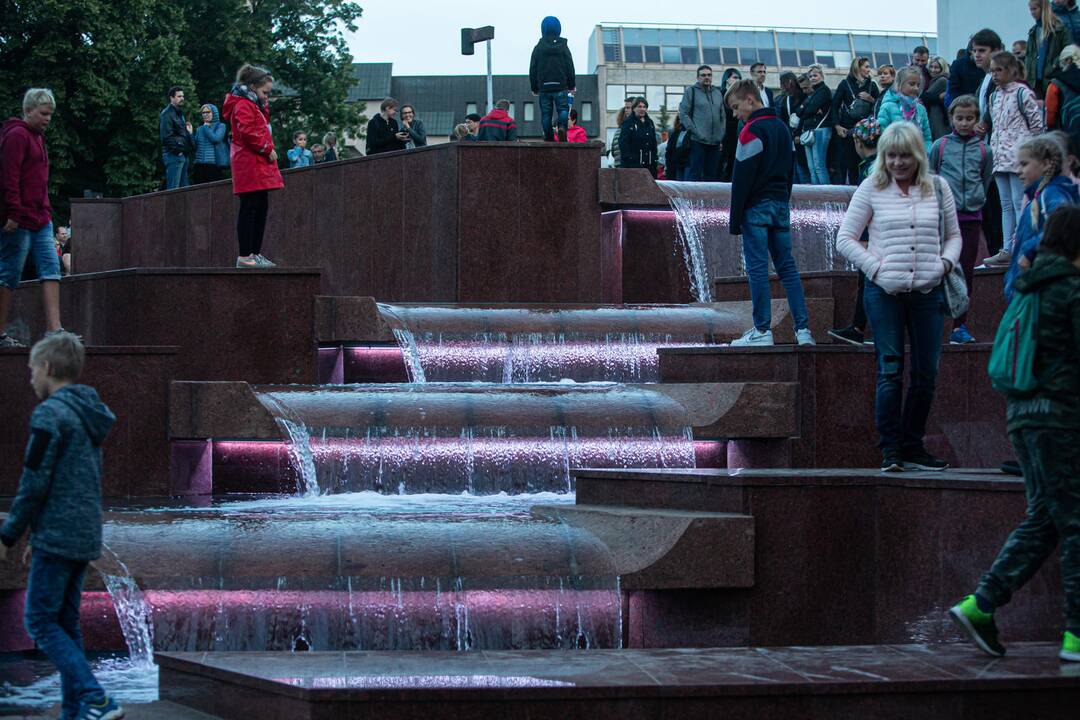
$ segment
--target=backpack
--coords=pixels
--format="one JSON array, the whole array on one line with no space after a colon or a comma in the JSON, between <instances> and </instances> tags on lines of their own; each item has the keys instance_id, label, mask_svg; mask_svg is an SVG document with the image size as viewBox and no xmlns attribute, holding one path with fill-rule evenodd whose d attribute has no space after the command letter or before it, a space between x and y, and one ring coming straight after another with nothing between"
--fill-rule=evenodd
<instances>
[{"instance_id":1,"label":"backpack","mask_svg":"<svg viewBox=\"0 0 1080 720\"><path fill-rule=\"evenodd\" d=\"M1068 134L1076 141L1080 143L1080 94L1057 80L1051 82L1057 86L1062 98L1058 118L1058 127Z\"/></svg>"},{"instance_id":2,"label":"backpack","mask_svg":"<svg viewBox=\"0 0 1080 720\"><path fill-rule=\"evenodd\" d=\"M1038 382L1034 372L1034 363L1038 336L1039 292L1017 293L1006 310L997 331L989 360L988 370L993 388L1000 392L1011 394L1028 394L1037 389Z\"/></svg>"},{"instance_id":3,"label":"backpack","mask_svg":"<svg viewBox=\"0 0 1080 720\"><path fill-rule=\"evenodd\" d=\"M1017 90L1016 94L1019 113L1024 120L1028 130L1031 131L1031 121L1024 109L1024 93L1025 89L1031 90L1022 85ZM998 89L994 89L990 94L987 104L987 111L988 121L992 114L992 109L994 105L995 98L998 94Z\"/></svg>"}]
</instances>

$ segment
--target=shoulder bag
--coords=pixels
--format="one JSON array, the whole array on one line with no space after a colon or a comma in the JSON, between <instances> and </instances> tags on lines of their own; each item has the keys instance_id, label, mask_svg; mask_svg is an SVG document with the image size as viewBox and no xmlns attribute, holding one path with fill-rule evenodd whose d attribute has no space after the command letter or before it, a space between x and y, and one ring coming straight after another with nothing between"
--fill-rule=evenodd
<instances>
[{"instance_id":1,"label":"shoulder bag","mask_svg":"<svg viewBox=\"0 0 1080 720\"><path fill-rule=\"evenodd\" d=\"M954 263L950 271L943 277L945 299L950 317L957 318L961 316L967 311L969 304L969 294L966 279L958 263ZM943 245L945 241L945 221L942 182L944 182L939 176L933 176L933 182L939 207L939 241Z\"/></svg>"}]
</instances>

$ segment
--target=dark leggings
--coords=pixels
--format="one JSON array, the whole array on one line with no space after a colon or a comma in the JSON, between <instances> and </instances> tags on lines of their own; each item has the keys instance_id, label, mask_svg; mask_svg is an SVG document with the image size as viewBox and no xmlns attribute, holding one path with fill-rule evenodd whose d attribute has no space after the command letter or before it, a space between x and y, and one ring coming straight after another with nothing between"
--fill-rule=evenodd
<instances>
[{"instance_id":1,"label":"dark leggings","mask_svg":"<svg viewBox=\"0 0 1080 720\"><path fill-rule=\"evenodd\" d=\"M239 255L244 256L260 254L268 209L268 190L261 190L247 193L239 193L240 205L237 223L237 236L239 244Z\"/></svg>"}]
</instances>

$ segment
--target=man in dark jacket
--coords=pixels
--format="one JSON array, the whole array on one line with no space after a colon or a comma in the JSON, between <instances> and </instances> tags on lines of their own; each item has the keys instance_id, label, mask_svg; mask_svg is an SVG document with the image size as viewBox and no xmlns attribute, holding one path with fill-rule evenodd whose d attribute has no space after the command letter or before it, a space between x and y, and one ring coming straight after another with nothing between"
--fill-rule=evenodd
<instances>
[{"instance_id":1,"label":"man in dark jacket","mask_svg":"<svg viewBox=\"0 0 1080 720\"><path fill-rule=\"evenodd\" d=\"M566 142L570 104L570 94L576 91L576 76L573 60L566 40L561 37L561 23L556 17L548 16L543 19L541 26L542 36L532 52L529 75L532 94L539 97L542 127L546 141L553 141L555 137L554 125L558 125L559 141Z\"/></svg>"},{"instance_id":2,"label":"man in dark jacket","mask_svg":"<svg viewBox=\"0 0 1080 720\"><path fill-rule=\"evenodd\" d=\"M737 120L744 124L739 134L732 181L729 230L732 235L741 235L752 304L753 326L740 338L732 342L732 346L773 345L769 268L770 257L785 290L795 327L798 345L815 344L808 326L808 315L802 284L792 253L790 226L790 202L794 165L794 144L788 129L778 118L774 108L763 107L758 86L754 80L740 80L726 93L725 100Z\"/></svg>"},{"instance_id":3,"label":"man in dark jacket","mask_svg":"<svg viewBox=\"0 0 1080 720\"><path fill-rule=\"evenodd\" d=\"M0 250L0 347L18 347L22 344L3 332L6 327L14 290L18 287L28 255L32 255L40 283L46 328L49 333L60 331L60 313L59 290L61 271L53 239L53 226L48 191L49 161L43 134L51 121L56 106L53 94L45 88L30 88L23 98L23 118L9 118L0 130Z\"/></svg>"},{"instance_id":4,"label":"man in dark jacket","mask_svg":"<svg viewBox=\"0 0 1080 720\"><path fill-rule=\"evenodd\" d=\"M990 655L1000 656L1006 653L998 639L993 610L1008 603L1013 593L1025 585L1059 544L1061 573L1064 586L1066 627L1059 658L1080 663L1080 209L1076 205L1059 207L1047 221L1040 252L1031 268L1017 278L1014 290L1021 296L1037 293L1038 309L1033 367L1037 388L1023 395L1008 394L1006 428L1022 469L1028 503L1026 517L1008 539L988 572L981 579L976 590L951 609L950 615L975 644Z\"/></svg>"},{"instance_id":5,"label":"man in dark jacket","mask_svg":"<svg viewBox=\"0 0 1080 720\"><path fill-rule=\"evenodd\" d=\"M188 155L193 149L191 124L187 121L181 108L184 102L184 90L179 86L172 86L168 92L169 104L161 111L159 119L159 132L166 175L166 190L188 186Z\"/></svg>"},{"instance_id":6,"label":"man in dark jacket","mask_svg":"<svg viewBox=\"0 0 1080 720\"><path fill-rule=\"evenodd\" d=\"M697 82L686 88L679 106L680 123L689 136L690 146L688 167L686 173L686 180L712 182L719 179L721 145L725 136L726 122L723 104L724 90L713 86L713 69L708 65L701 65L697 70Z\"/></svg>"},{"instance_id":7,"label":"man in dark jacket","mask_svg":"<svg viewBox=\"0 0 1080 720\"><path fill-rule=\"evenodd\" d=\"M77 336L62 331L37 343L30 352L31 385L42 402L31 414L29 440L17 494L0 532L0 562L28 529L32 533L30 544L33 551L27 589L25 623L30 636L60 671L62 690L62 718L122 719L124 711L107 695L93 675L84 655L79 628L80 597L89 563L100 556L102 541L102 509L101 498L102 444L116 418L91 387L77 384L86 352Z\"/></svg>"},{"instance_id":8,"label":"man in dark jacket","mask_svg":"<svg viewBox=\"0 0 1080 720\"><path fill-rule=\"evenodd\" d=\"M495 108L481 119L478 126L477 141L513 141L517 139L516 126L514 119L508 113L510 102L505 99L501 99L495 103Z\"/></svg>"}]
</instances>

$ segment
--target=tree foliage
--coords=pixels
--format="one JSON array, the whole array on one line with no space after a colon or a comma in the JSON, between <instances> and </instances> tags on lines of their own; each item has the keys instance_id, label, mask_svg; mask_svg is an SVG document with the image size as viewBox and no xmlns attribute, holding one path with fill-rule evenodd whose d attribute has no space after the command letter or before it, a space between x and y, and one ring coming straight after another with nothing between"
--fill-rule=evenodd
<instances>
[{"instance_id":1,"label":"tree foliage","mask_svg":"<svg viewBox=\"0 0 1080 720\"><path fill-rule=\"evenodd\" d=\"M162 182L158 122L168 86L185 87L187 115L197 124L197 102L221 104L241 63L252 62L267 66L278 81L271 107L275 141L281 148L290 146L292 130L358 132L359 110L346 104L352 59L343 32L356 29L362 10L353 0L124 0L5 0L0 6L0 109L10 116L19 115L22 93L29 87L50 87L55 93L59 107L47 136L51 165L50 192L61 217L66 213L66 199L92 189L112 197L155 190Z\"/></svg>"}]
</instances>

